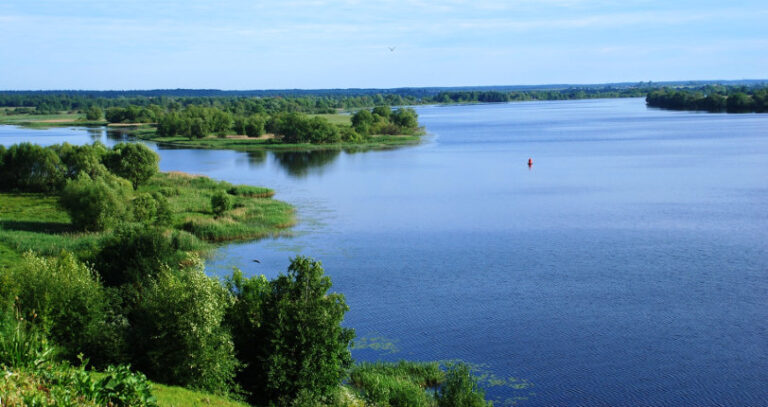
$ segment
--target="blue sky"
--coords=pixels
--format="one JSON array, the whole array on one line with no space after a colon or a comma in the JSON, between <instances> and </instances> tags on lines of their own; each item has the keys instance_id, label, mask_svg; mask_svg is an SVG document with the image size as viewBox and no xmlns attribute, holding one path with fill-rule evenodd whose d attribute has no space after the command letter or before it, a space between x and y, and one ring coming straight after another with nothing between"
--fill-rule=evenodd
<instances>
[{"instance_id":1,"label":"blue sky","mask_svg":"<svg viewBox=\"0 0 768 407\"><path fill-rule=\"evenodd\" d=\"M453 86L717 79L768 78L768 1L609 1L555 0L463 1L459 0L365 1L286 0L282 1L200 0L0 0L0 89L111 89L200 88L239 89Z\"/></svg>"}]
</instances>

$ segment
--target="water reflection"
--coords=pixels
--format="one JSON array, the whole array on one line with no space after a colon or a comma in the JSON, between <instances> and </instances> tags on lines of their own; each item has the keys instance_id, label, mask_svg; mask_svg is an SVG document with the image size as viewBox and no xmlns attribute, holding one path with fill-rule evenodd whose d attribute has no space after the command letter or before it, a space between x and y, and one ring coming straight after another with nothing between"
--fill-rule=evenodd
<instances>
[{"instance_id":1,"label":"water reflection","mask_svg":"<svg viewBox=\"0 0 768 407\"><path fill-rule=\"evenodd\" d=\"M317 151L289 152L274 152L273 154L276 162L292 177L304 177L310 174L322 174L322 169L337 159L340 154L341 150L319 150Z\"/></svg>"},{"instance_id":2,"label":"water reflection","mask_svg":"<svg viewBox=\"0 0 768 407\"><path fill-rule=\"evenodd\" d=\"M265 163L267 155L266 150L259 150L255 151L247 151L248 163L252 166L259 166Z\"/></svg>"}]
</instances>

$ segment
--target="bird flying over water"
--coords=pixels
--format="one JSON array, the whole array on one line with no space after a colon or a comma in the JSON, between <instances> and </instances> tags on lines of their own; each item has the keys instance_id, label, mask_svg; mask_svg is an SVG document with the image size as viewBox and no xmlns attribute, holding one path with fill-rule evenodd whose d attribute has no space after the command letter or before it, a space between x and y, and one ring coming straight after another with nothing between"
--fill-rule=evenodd
<instances>
[{"instance_id":1,"label":"bird flying over water","mask_svg":"<svg viewBox=\"0 0 768 407\"><path fill-rule=\"evenodd\" d=\"M398 46L391 46L393 47L388 47L388 49L392 52L394 52L397 47Z\"/></svg>"}]
</instances>

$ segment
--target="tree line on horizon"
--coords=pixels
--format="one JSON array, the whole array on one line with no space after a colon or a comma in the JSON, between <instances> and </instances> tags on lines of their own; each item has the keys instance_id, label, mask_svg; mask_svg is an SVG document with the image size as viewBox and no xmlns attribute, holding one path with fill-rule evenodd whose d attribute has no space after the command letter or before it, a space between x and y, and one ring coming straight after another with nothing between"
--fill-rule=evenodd
<instances>
[{"instance_id":1,"label":"tree line on horizon","mask_svg":"<svg viewBox=\"0 0 768 407\"><path fill-rule=\"evenodd\" d=\"M647 106L674 110L696 110L713 112L746 113L755 112L759 113L768 112L768 87L744 87L707 86L702 88L690 89L682 89L664 88L650 92L646 98Z\"/></svg>"}]
</instances>

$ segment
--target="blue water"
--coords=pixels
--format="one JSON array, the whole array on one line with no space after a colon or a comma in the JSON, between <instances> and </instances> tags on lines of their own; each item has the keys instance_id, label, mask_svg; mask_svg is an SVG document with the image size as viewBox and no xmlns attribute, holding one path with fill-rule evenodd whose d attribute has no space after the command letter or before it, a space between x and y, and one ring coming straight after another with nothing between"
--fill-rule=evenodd
<instances>
[{"instance_id":1,"label":"blue water","mask_svg":"<svg viewBox=\"0 0 768 407\"><path fill-rule=\"evenodd\" d=\"M508 382L488 388L488 395L502 404L539 405L768 405L768 132L768 115L734 115L662 111L646 108L642 98L455 106L418 107L417 111L430 134L420 146L375 152L247 153L228 151L160 149L162 169L192 172L234 182L269 186L277 190L276 198L297 205L300 222L289 237L225 246L208 262L211 274L226 275L233 266L272 277L286 268L290 257L298 253L318 257L351 308L345 321L365 342L385 342L385 349L355 349L356 359L463 359ZM45 144L66 140L77 143L98 139L110 142L123 138L101 129L29 130L0 126L0 144L31 140Z\"/></svg>"}]
</instances>

